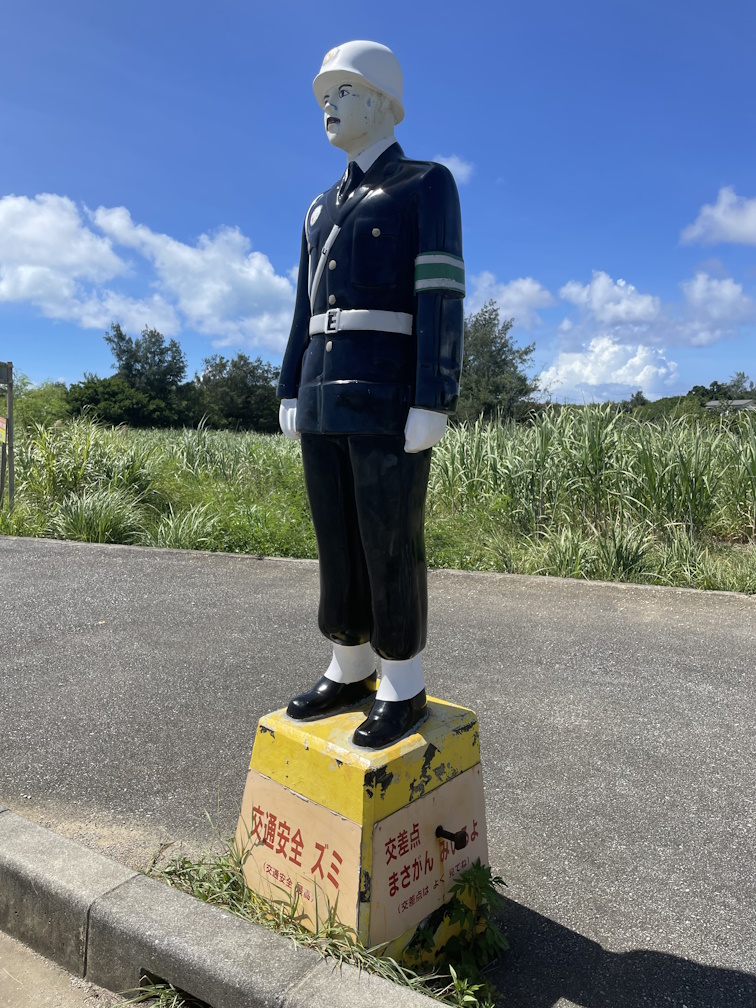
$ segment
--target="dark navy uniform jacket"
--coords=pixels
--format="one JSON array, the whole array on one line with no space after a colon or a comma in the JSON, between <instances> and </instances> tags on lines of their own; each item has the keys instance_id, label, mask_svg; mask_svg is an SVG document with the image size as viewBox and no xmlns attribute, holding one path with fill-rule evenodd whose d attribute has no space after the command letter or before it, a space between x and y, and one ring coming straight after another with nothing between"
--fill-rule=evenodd
<instances>
[{"instance_id":1,"label":"dark navy uniform jacket","mask_svg":"<svg viewBox=\"0 0 756 1008\"><path fill-rule=\"evenodd\" d=\"M277 389L278 398L297 398L297 428L300 432L343 434L357 433L402 434L410 406L452 414L456 407L462 358L464 281L459 201L454 179L446 168L438 163L408 160L396 142L371 165L359 186L340 205L337 200L339 182L315 200L308 211L304 226L295 313ZM372 309L405 313L413 317L412 334L342 329L335 333L309 335L310 317L336 309ZM307 290L334 224L341 227L325 263L312 311Z\"/></svg>"}]
</instances>

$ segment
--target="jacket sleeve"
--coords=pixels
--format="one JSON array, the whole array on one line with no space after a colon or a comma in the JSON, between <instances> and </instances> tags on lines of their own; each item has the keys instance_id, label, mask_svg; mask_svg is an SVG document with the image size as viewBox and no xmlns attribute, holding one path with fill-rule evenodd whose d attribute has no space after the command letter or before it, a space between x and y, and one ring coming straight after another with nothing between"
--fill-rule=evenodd
<instances>
[{"instance_id":1,"label":"jacket sleeve","mask_svg":"<svg viewBox=\"0 0 756 1008\"><path fill-rule=\"evenodd\" d=\"M415 407L453 414L457 405L462 358L464 325L463 300L465 292L460 209L457 189L451 173L443 165L435 164L424 177L418 204L418 253L415 260L415 276L414 289L416 301L415 329L417 346Z\"/></svg>"},{"instance_id":2,"label":"jacket sleeve","mask_svg":"<svg viewBox=\"0 0 756 1008\"><path fill-rule=\"evenodd\" d=\"M302 359L309 341L310 306L308 292L309 270L309 258L306 235L303 229L294 316L286 349L283 358L276 394L279 399L297 398L301 375Z\"/></svg>"}]
</instances>

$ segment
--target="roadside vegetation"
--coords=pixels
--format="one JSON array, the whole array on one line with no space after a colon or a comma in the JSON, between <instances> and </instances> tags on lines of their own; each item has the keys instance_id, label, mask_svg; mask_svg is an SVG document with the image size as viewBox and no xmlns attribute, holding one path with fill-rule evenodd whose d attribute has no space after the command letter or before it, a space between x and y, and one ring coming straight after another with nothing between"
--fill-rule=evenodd
<instances>
[{"instance_id":1,"label":"roadside vegetation","mask_svg":"<svg viewBox=\"0 0 756 1008\"><path fill-rule=\"evenodd\" d=\"M426 523L428 560L431 567L530 574L756 592L756 410L742 407L756 402L756 386L742 370L726 382L694 387L686 395L649 402L639 390L627 401L596 406L534 404L537 383L527 376L535 346L518 347L511 336L512 319L501 321L494 302L465 319L464 379L456 420L433 454ZM34 387L22 374L16 380L16 506L12 515L0 509L0 533L305 558L317 556L297 446L277 433L276 368L245 356L207 358L193 380L186 381L186 358L177 342L148 327L134 340L115 322L104 336L114 358L115 374L105 379L92 374L70 387L50 382Z\"/></svg>"},{"instance_id":2,"label":"roadside vegetation","mask_svg":"<svg viewBox=\"0 0 756 1008\"><path fill-rule=\"evenodd\" d=\"M302 926L296 897L287 891L281 900L268 901L248 888L243 871L244 856L231 840L217 853L208 853L195 861L178 857L164 863L160 860L168 846L157 852L149 873L175 888L252 923L264 926L298 945L314 949L338 965L349 964L433 998L445 1004L465 1008L493 1008L498 992L486 977L486 968L509 947L494 918L504 904L498 890L506 884L478 860L460 875L450 890L450 899L439 912L438 927L442 917L458 925L459 933L448 940L432 972L421 966L423 952L433 947L433 933L418 929L418 954L409 964L381 955L385 947L367 949L361 945L352 929L340 923L331 909L326 906L314 934ZM146 977L139 990L123 992L131 996L126 1004L148 1003L156 1008L207 1008L202 1002L164 982Z\"/></svg>"},{"instance_id":3,"label":"roadside vegetation","mask_svg":"<svg viewBox=\"0 0 756 1008\"><path fill-rule=\"evenodd\" d=\"M605 405L541 411L521 422L481 421L451 427L433 454L426 523L429 566L621 581L756 593L756 415L750 410L719 417L682 415L652 423ZM298 444L277 435L210 430L206 425L173 431L106 427L86 415L51 425L33 424L16 432L16 509L0 511L0 532L17 535L307 558L317 555L304 486Z\"/></svg>"}]
</instances>

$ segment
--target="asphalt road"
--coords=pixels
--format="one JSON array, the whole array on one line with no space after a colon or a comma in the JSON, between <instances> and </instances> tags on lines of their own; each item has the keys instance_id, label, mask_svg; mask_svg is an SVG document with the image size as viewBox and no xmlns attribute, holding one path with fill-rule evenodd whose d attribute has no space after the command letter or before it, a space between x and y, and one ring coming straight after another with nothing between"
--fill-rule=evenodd
<instances>
[{"instance_id":1,"label":"asphalt road","mask_svg":"<svg viewBox=\"0 0 756 1008\"><path fill-rule=\"evenodd\" d=\"M424 664L430 693L474 708L480 717L491 864L508 882L505 927L514 948L493 975L510 1008L756 1008L756 741L756 599L732 594L513 576L434 572L430 576L430 637ZM193 850L233 831L257 719L318 678L330 654L316 627L317 566L310 562L0 537L0 800L19 813L140 868L162 840Z\"/></svg>"}]
</instances>

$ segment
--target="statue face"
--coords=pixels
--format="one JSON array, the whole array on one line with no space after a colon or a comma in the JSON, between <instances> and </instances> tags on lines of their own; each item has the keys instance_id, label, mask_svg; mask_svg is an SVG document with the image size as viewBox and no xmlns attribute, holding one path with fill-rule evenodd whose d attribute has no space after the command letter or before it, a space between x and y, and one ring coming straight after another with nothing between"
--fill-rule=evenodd
<instances>
[{"instance_id":1,"label":"statue face","mask_svg":"<svg viewBox=\"0 0 756 1008\"><path fill-rule=\"evenodd\" d=\"M366 87L358 80L351 84L345 76L344 82L331 88L323 97L325 131L330 143L352 155L359 153L382 135L385 117L380 94Z\"/></svg>"}]
</instances>

